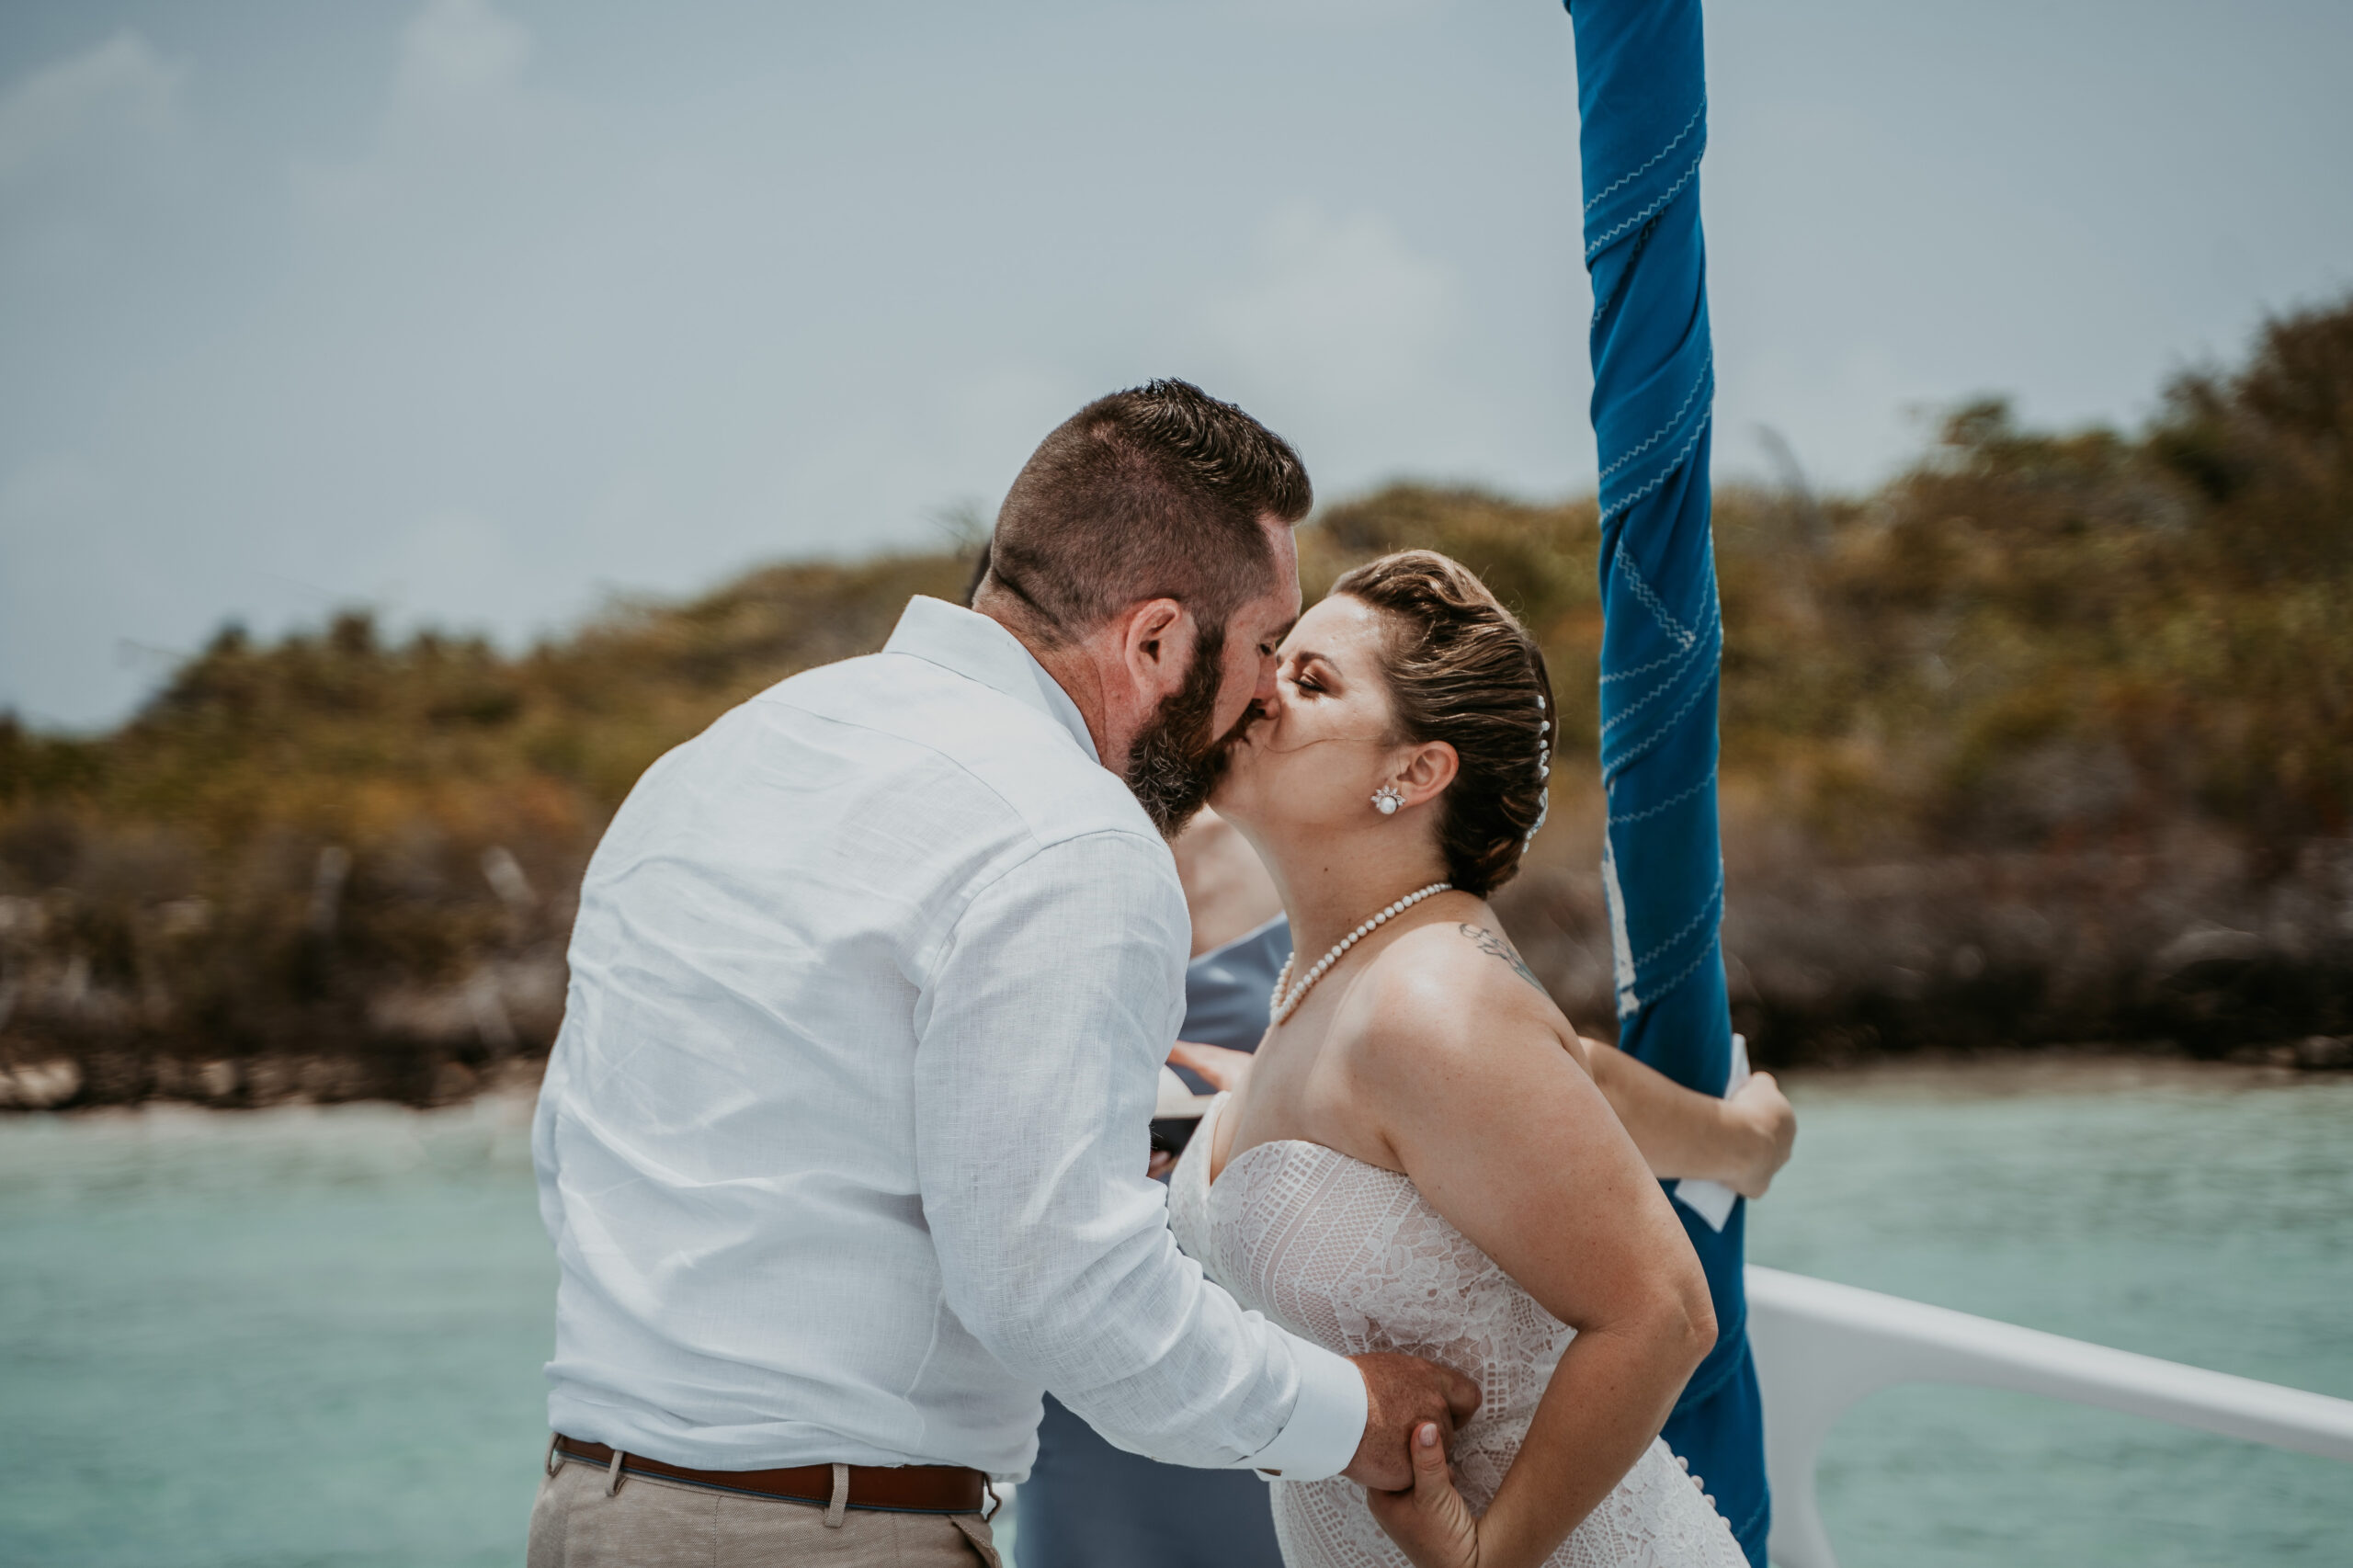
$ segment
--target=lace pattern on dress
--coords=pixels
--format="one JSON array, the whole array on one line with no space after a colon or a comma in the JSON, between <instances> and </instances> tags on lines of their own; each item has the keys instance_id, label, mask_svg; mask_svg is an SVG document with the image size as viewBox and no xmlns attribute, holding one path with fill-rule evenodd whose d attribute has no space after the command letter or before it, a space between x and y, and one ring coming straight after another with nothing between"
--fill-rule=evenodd
<instances>
[{"instance_id":1,"label":"lace pattern on dress","mask_svg":"<svg viewBox=\"0 0 2353 1568\"><path fill-rule=\"evenodd\" d=\"M1242 1303L1340 1355L1401 1350L1444 1363L1480 1381L1484 1403L1458 1436L1454 1456L1466 1502L1483 1513L1519 1449L1539 1400L1574 1335L1426 1201L1409 1179L1316 1144L1292 1141L1257 1144L1231 1158L1213 1187L1207 1176L1216 1119L1228 1101L1220 1096L1189 1144L1171 1186L1171 1221L1179 1244ZM1548 1568L1746 1568L1728 1527L1655 1439L1618 1486L1547 1560ZM1410 1568L1408 1561L1377 1527L1355 1483L1337 1477L1316 1483L1273 1483L1276 1530L1289 1568Z\"/></svg>"}]
</instances>

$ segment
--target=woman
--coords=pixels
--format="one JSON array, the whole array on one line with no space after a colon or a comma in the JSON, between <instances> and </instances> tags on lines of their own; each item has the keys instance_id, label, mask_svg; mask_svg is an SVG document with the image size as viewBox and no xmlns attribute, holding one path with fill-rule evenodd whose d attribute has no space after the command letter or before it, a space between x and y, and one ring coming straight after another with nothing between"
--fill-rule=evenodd
<instances>
[{"instance_id":1,"label":"woman","mask_svg":"<svg viewBox=\"0 0 2353 1568\"><path fill-rule=\"evenodd\" d=\"M1274 1484L1276 1531L1291 1568L1412 1562L1423 1568L1621 1563L1744 1568L1731 1533L1655 1436L1715 1332L1704 1278L1665 1196L1593 1076L1585 1046L1529 971L1484 898L1513 874L1543 814L1554 711L1540 652L1469 571L1430 551L1404 551L1349 573L1286 639L1279 699L1239 743L1214 804L1258 851L1280 892L1298 947L1273 995L1271 1023L1240 1091L1219 1097L1177 1168L1170 1203L1179 1242L1241 1301L1339 1351L1413 1350L1481 1379L1485 1403L1453 1438L1451 1473L1435 1426L1415 1433L1414 1489L1369 1496L1344 1481Z\"/></svg>"},{"instance_id":2,"label":"woman","mask_svg":"<svg viewBox=\"0 0 2353 1568\"><path fill-rule=\"evenodd\" d=\"M1267 1486L1256 1475L1167 1466L1113 1448L1049 1395L1033 1471L1016 1494L1022 1568L1091 1568L1112 1562L1132 1568L1279 1568ZM1172 845L1194 926L1183 1034L1168 1061L1195 1089L1233 1088L1269 1021L1269 991L1292 949L1280 895L1256 853L1231 824L1205 809ZM1696 1094L1598 1041L1584 1041L1597 1079L1656 1176L1716 1179L1751 1198L1762 1197L1791 1150L1794 1117L1770 1074L1759 1073L1726 1101Z\"/></svg>"}]
</instances>

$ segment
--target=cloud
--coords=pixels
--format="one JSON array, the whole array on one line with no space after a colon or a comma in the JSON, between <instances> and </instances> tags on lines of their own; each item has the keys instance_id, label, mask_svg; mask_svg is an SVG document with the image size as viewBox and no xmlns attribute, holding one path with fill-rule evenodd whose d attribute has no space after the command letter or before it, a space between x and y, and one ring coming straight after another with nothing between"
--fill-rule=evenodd
<instances>
[{"instance_id":1,"label":"cloud","mask_svg":"<svg viewBox=\"0 0 2353 1568\"><path fill-rule=\"evenodd\" d=\"M357 153L347 157L295 160L291 177L297 213L319 225L305 232L308 239L345 247L341 263L397 275L437 270L435 258L496 248L496 239L545 220L548 203L561 192L577 196L586 161L560 98L534 85L528 70L538 46L531 31L484 0L426 0L409 19L391 62L383 108Z\"/></svg>"},{"instance_id":2,"label":"cloud","mask_svg":"<svg viewBox=\"0 0 2353 1568\"><path fill-rule=\"evenodd\" d=\"M0 182L12 182L45 167L100 150L168 142L180 131L179 87L185 70L165 59L138 33L123 29L86 52L38 70L0 95Z\"/></svg>"},{"instance_id":3,"label":"cloud","mask_svg":"<svg viewBox=\"0 0 2353 1568\"><path fill-rule=\"evenodd\" d=\"M405 28L393 83L395 103L404 108L428 108L499 93L515 83L534 51L534 40L529 30L483 0L431 0Z\"/></svg>"},{"instance_id":4,"label":"cloud","mask_svg":"<svg viewBox=\"0 0 2353 1568\"><path fill-rule=\"evenodd\" d=\"M1412 390L1427 379L1457 318L1456 285L1449 268L1411 248L1386 217L1373 212L1336 218L1313 207L1296 207L1276 215L1261 231L1254 269L1241 282L1206 301L1202 324L1219 355L1255 385L1307 404L1358 408Z\"/></svg>"},{"instance_id":5,"label":"cloud","mask_svg":"<svg viewBox=\"0 0 2353 1568\"><path fill-rule=\"evenodd\" d=\"M1526 451L1563 448L1563 437L1540 431L1537 445L1519 438L1524 417L1490 357L1482 363L1483 325L1474 319L1455 267L1412 245L1387 214L1366 210L1342 216L1310 204L1279 210L1258 232L1251 262L1233 283L1209 295L1198 312L1197 353L1204 385L1265 417L1300 448L1323 494L1336 495L1404 473L1485 478L1527 472Z\"/></svg>"}]
</instances>

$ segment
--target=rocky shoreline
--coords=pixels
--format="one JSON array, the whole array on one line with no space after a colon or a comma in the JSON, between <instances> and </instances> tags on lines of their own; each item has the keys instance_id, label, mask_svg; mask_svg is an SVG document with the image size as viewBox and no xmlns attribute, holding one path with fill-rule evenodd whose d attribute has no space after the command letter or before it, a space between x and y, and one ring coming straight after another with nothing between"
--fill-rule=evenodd
<instances>
[{"instance_id":1,"label":"rocky shoreline","mask_svg":"<svg viewBox=\"0 0 2353 1568\"><path fill-rule=\"evenodd\" d=\"M535 1094L545 1053L470 1063L449 1056L426 1063L379 1060L330 1052L207 1059L146 1056L119 1050L22 1061L0 1067L0 1114L117 1110L146 1105L178 1105L220 1111L247 1111L293 1106L385 1103L422 1109L461 1104L487 1096Z\"/></svg>"},{"instance_id":2,"label":"rocky shoreline","mask_svg":"<svg viewBox=\"0 0 2353 1568\"><path fill-rule=\"evenodd\" d=\"M2223 835L2184 831L2147 849L1966 855L1871 865L1827 865L1767 833L1743 833L1728 822L1725 948L1733 1017L1760 1065L1834 1064L1929 1053L2109 1042L2109 1048L2151 1055L2292 1062L2319 1070L2353 1063L2353 840L2312 840L2276 858ZM1555 864L1534 869L1498 896L1497 908L1538 973L1580 1028L1607 1028L1614 1012L1607 911L1598 873Z\"/></svg>"},{"instance_id":3,"label":"rocky shoreline","mask_svg":"<svg viewBox=\"0 0 2353 1568\"><path fill-rule=\"evenodd\" d=\"M2158 1062L2232 1062L2313 1074L2353 1070L2353 843L2318 842L2279 869L2203 844L2142 857L1961 857L1946 862L1840 868L1754 862L1736 870L1725 932L1734 1018L1758 1064L1782 1070L2064 1061L2089 1054ZM261 1040L222 1038L129 992L105 991L57 965L20 967L0 1037L0 1111L79 1110L162 1102L228 1109L376 1100L426 1108L533 1086L560 1022L565 980L560 945L551 932L438 985L345 977ZM1500 915L1565 1011L1588 1033L1609 1034L1613 1012L1607 915L1597 875L1553 862L1534 868L1497 899Z\"/></svg>"},{"instance_id":4,"label":"rocky shoreline","mask_svg":"<svg viewBox=\"0 0 2353 1568\"><path fill-rule=\"evenodd\" d=\"M1724 932L1733 1017L1758 1064L1778 1069L2098 1051L2153 1059L2253 1063L2307 1072L2353 1071L2353 840L2313 840L2274 859L2222 835L2183 834L2143 852L1980 854L1872 865L1827 865L1768 833L1728 827L1730 899ZM126 981L100 982L57 936L72 923L64 904L44 932L37 901L14 898L6 991L0 1005L0 1110L77 1109L163 1101L225 1108L374 1100L424 1108L463 1101L494 1085L533 1082L562 1020L568 902L521 908L439 980L334 960L321 937L306 994L238 1017L174 1000L168 915L156 916ZM1570 859L1583 825L1571 821L1554 847L1497 897L1497 910L1535 971L1581 1029L1608 1036L1614 1017L1607 911L1597 873Z\"/></svg>"},{"instance_id":5,"label":"rocky shoreline","mask_svg":"<svg viewBox=\"0 0 2353 1568\"><path fill-rule=\"evenodd\" d=\"M193 1064L193 1071L148 1063L148 1091L133 1096L105 1093L134 1082L141 1067L122 1058L100 1059L101 1080L86 1076L80 1060L66 1055L0 1068L0 1114L112 1115L153 1107L229 1113L373 1103L428 1111L485 1101L529 1102L535 1096L545 1056L517 1057L477 1066L445 1059L423 1080L410 1068L373 1077L349 1057L315 1054L242 1061L220 1057ZM2035 1047L1985 1046L1813 1059L1781 1068L1798 1082L1828 1078L1889 1086L2029 1094L2097 1088L2115 1081L2175 1083L2186 1087L2279 1085L2353 1078L2353 1036L2318 1036L2237 1047L2220 1059L2193 1059L2170 1042L2064 1042Z\"/></svg>"}]
</instances>

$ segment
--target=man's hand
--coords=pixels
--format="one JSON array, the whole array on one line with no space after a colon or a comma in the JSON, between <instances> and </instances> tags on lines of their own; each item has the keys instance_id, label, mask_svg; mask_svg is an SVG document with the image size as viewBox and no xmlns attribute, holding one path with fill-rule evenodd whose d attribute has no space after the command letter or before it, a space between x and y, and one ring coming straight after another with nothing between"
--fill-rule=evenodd
<instances>
[{"instance_id":1,"label":"man's hand","mask_svg":"<svg viewBox=\"0 0 2353 1568\"><path fill-rule=\"evenodd\" d=\"M1770 1073L1758 1071L1723 1102L1725 1119L1740 1133L1748 1155L1729 1186L1749 1199L1762 1199L1774 1177L1791 1157L1796 1131L1795 1112Z\"/></svg>"},{"instance_id":2,"label":"man's hand","mask_svg":"<svg viewBox=\"0 0 2353 1568\"><path fill-rule=\"evenodd\" d=\"M1369 1417L1353 1461L1343 1473L1369 1490L1402 1492L1415 1485L1415 1470L1407 1447L1409 1436L1425 1424L1435 1423L1441 1434L1449 1435L1478 1410L1483 1398L1479 1385L1457 1371L1415 1356L1397 1353L1371 1353L1349 1358L1366 1381Z\"/></svg>"},{"instance_id":3,"label":"man's hand","mask_svg":"<svg viewBox=\"0 0 2353 1568\"><path fill-rule=\"evenodd\" d=\"M1178 1040L1167 1058L1169 1065L1192 1071L1209 1083L1215 1091L1232 1091L1239 1088L1247 1073L1252 1058L1250 1052L1202 1043Z\"/></svg>"}]
</instances>

